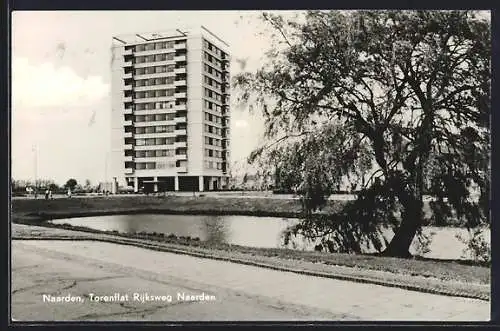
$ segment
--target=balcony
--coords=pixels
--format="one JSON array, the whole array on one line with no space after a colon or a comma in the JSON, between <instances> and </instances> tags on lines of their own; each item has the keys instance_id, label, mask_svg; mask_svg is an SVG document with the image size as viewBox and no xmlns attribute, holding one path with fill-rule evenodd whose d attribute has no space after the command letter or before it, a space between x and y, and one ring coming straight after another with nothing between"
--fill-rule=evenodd
<instances>
[{"instance_id":1,"label":"balcony","mask_svg":"<svg viewBox=\"0 0 500 331\"><path fill-rule=\"evenodd\" d=\"M133 149L133 145L131 144L125 144L124 147L125 150L132 150Z\"/></svg>"},{"instance_id":2,"label":"balcony","mask_svg":"<svg viewBox=\"0 0 500 331\"><path fill-rule=\"evenodd\" d=\"M175 74L186 74L186 67L182 67L178 68L175 68L174 71Z\"/></svg>"},{"instance_id":3,"label":"balcony","mask_svg":"<svg viewBox=\"0 0 500 331\"><path fill-rule=\"evenodd\" d=\"M125 174L132 174L134 173L134 169L132 168L125 168Z\"/></svg>"},{"instance_id":4,"label":"balcony","mask_svg":"<svg viewBox=\"0 0 500 331\"><path fill-rule=\"evenodd\" d=\"M174 144L174 148L186 148L187 146L187 142L175 142Z\"/></svg>"},{"instance_id":5,"label":"balcony","mask_svg":"<svg viewBox=\"0 0 500 331\"><path fill-rule=\"evenodd\" d=\"M175 123L185 123L187 122L187 118L184 116L180 117L175 117Z\"/></svg>"},{"instance_id":6,"label":"balcony","mask_svg":"<svg viewBox=\"0 0 500 331\"><path fill-rule=\"evenodd\" d=\"M133 109L129 107L125 108L124 107L124 112L122 113L127 114L133 114Z\"/></svg>"},{"instance_id":7,"label":"balcony","mask_svg":"<svg viewBox=\"0 0 500 331\"><path fill-rule=\"evenodd\" d=\"M177 135L180 136L184 135L187 135L187 129L177 129L173 132Z\"/></svg>"},{"instance_id":8,"label":"balcony","mask_svg":"<svg viewBox=\"0 0 500 331\"><path fill-rule=\"evenodd\" d=\"M131 71L130 73L126 73L123 75L123 79L131 79L133 77Z\"/></svg>"},{"instance_id":9,"label":"balcony","mask_svg":"<svg viewBox=\"0 0 500 331\"><path fill-rule=\"evenodd\" d=\"M177 167L175 168L178 174L179 173L187 173L187 166L183 166L185 167Z\"/></svg>"},{"instance_id":10,"label":"balcony","mask_svg":"<svg viewBox=\"0 0 500 331\"><path fill-rule=\"evenodd\" d=\"M172 125L176 123L172 120L165 120L163 121L153 121L141 122L137 122L135 123L135 127L147 127L153 125L157 126L162 125ZM173 134L173 132L157 132L159 133L154 133L158 135L168 133Z\"/></svg>"},{"instance_id":11,"label":"balcony","mask_svg":"<svg viewBox=\"0 0 500 331\"><path fill-rule=\"evenodd\" d=\"M173 101L174 97L172 96L159 96L157 97L143 98L135 99L135 102L138 103L145 103L156 102L169 101Z\"/></svg>"},{"instance_id":12,"label":"balcony","mask_svg":"<svg viewBox=\"0 0 500 331\"><path fill-rule=\"evenodd\" d=\"M174 94L175 98L187 98L187 93L185 92L178 92Z\"/></svg>"},{"instance_id":13,"label":"balcony","mask_svg":"<svg viewBox=\"0 0 500 331\"><path fill-rule=\"evenodd\" d=\"M171 72L153 73L136 74L135 77L135 79L145 79L158 78L162 78L166 77L175 76L174 72L172 70Z\"/></svg>"},{"instance_id":14,"label":"balcony","mask_svg":"<svg viewBox=\"0 0 500 331\"><path fill-rule=\"evenodd\" d=\"M133 133L131 132L124 132L124 137L127 138L131 138L133 135Z\"/></svg>"},{"instance_id":15,"label":"balcony","mask_svg":"<svg viewBox=\"0 0 500 331\"><path fill-rule=\"evenodd\" d=\"M123 63L122 67L132 67L133 64L132 61L127 61Z\"/></svg>"},{"instance_id":16,"label":"balcony","mask_svg":"<svg viewBox=\"0 0 500 331\"><path fill-rule=\"evenodd\" d=\"M132 49L127 49L129 50L124 50L123 54L124 56L127 55L132 55Z\"/></svg>"},{"instance_id":17,"label":"balcony","mask_svg":"<svg viewBox=\"0 0 500 331\"><path fill-rule=\"evenodd\" d=\"M124 120L123 122L123 126L132 126L133 124L131 120Z\"/></svg>"},{"instance_id":18,"label":"balcony","mask_svg":"<svg viewBox=\"0 0 500 331\"><path fill-rule=\"evenodd\" d=\"M159 138L174 138L175 136L176 135L172 132L157 132L155 133L136 133L135 136L136 139Z\"/></svg>"},{"instance_id":19,"label":"balcony","mask_svg":"<svg viewBox=\"0 0 500 331\"><path fill-rule=\"evenodd\" d=\"M175 64L175 61L173 60L159 60L161 61L145 62L137 63L135 64L135 68L142 68L154 66L170 65Z\"/></svg>"},{"instance_id":20,"label":"balcony","mask_svg":"<svg viewBox=\"0 0 500 331\"><path fill-rule=\"evenodd\" d=\"M176 105L174 106L174 110L178 111L187 110L187 106L186 104L182 104L180 105Z\"/></svg>"},{"instance_id":21,"label":"balcony","mask_svg":"<svg viewBox=\"0 0 500 331\"><path fill-rule=\"evenodd\" d=\"M125 162L129 162L133 161L133 156L125 156L124 159Z\"/></svg>"},{"instance_id":22,"label":"balcony","mask_svg":"<svg viewBox=\"0 0 500 331\"><path fill-rule=\"evenodd\" d=\"M175 111L174 110L169 108L165 109L157 108L159 109L154 108L156 109L149 109L139 110L135 110L134 113L136 115L152 115L160 113L158 112L175 113ZM138 125L143 122L136 122L136 125Z\"/></svg>"},{"instance_id":23,"label":"balcony","mask_svg":"<svg viewBox=\"0 0 500 331\"><path fill-rule=\"evenodd\" d=\"M185 49L187 47L186 43L178 43L174 45L174 49L178 50L179 49Z\"/></svg>"},{"instance_id":24,"label":"balcony","mask_svg":"<svg viewBox=\"0 0 500 331\"><path fill-rule=\"evenodd\" d=\"M126 103L128 102L132 102L132 96L125 97L124 95L123 100L123 102Z\"/></svg>"},{"instance_id":25,"label":"balcony","mask_svg":"<svg viewBox=\"0 0 500 331\"><path fill-rule=\"evenodd\" d=\"M180 56L175 56L174 59L176 62L186 61L187 59L186 55L178 55Z\"/></svg>"},{"instance_id":26,"label":"balcony","mask_svg":"<svg viewBox=\"0 0 500 331\"><path fill-rule=\"evenodd\" d=\"M176 160L187 160L187 154L176 154L175 156Z\"/></svg>"},{"instance_id":27,"label":"balcony","mask_svg":"<svg viewBox=\"0 0 500 331\"><path fill-rule=\"evenodd\" d=\"M187 81L185 80L176 80L174 83L175 86L183 86L187 85Z\"/></svg>"},{"instance_id":28,"label":"balcony","mask_svg":"<svg viewBox=\"0 0 500 331\"><path fill-rule=\"evenodd\" d=\"M174 52L174 49L170 48L164 48L160 49L153 49L137 51L135 52L135 56L143 56L154 55L159 54L170 53Z\"/></svg>"},{"instance_id":29,"label":"balcony","mask_svg":"<svg viewBox=\"0 0 500 331\"><path fill-rule=\"evenodd\" d=\"M136 86L135 89L136 92L146 91L150 91L162 89L166 89L171 88L171 84L161 84L163 85L158 85L140 86Z\"/></svg>"}]
</instances>

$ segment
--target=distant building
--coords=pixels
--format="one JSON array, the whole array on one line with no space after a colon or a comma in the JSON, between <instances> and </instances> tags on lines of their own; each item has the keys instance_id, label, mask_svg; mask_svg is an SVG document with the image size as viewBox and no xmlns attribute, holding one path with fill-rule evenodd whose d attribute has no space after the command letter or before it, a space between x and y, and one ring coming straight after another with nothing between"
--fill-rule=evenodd
<instances>
[{"instance_id":1,"label":"distant building","mask_svg":"<svg viewBox=\"0 0 500 331\"><path fill-rule=\"evenodd\" d=\"M204 27L182 30L113 37L112 94L112 156L111 165L113 176L117 177L119 185L133 187L136 192L142 188L148 191L201 191L219 189L227 187L229 157L230 81L229 69L230 57L227 44Z\"/></svg>"}]
</instances>

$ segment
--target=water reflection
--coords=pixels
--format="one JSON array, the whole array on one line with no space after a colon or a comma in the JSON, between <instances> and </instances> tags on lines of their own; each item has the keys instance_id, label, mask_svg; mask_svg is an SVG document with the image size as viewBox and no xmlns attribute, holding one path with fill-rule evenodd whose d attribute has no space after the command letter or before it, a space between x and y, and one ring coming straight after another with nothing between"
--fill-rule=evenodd
<instances>
[{"instance_id":1,"label":"water reflection","mask_svg":"<svg viewBox=\"0 0 500 331\"><path fill-rule=\"evenodd\" d=\"M225 243L253 247L276 248L285 248L304 250L313 250L320 240L309 240L302 237L293 237L285 246L284 237L284 231L289 227L297 224L298 220L267 217L235 216L213 216L144 214L142 215L117 215L54 220L53 223L60 224L66 223L77 226L83 226L97 230L116 231L123 233L137 233L141 232L154 233L162 233L166 236L170 234L187 237L198 238L203 241L208 241L216 243ZM424 228L424 232L436 232L431 243L430 251L423 256L436 258L459 259L465 246L455 236L458 232L467 235L465 229L442 228ZM393 236L389 234L385 237L389 240ZM415 252L415 247L410 251Z\"/></svg>"}]
</instances>

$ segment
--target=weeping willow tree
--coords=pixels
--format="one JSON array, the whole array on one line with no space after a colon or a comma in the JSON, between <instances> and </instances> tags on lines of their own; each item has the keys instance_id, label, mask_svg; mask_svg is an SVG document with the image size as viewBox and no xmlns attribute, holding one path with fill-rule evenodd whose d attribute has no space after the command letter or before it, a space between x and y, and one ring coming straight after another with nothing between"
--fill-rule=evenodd
<instances>
[{"instance_id":1,"label":"weeping willow tree","mask_svg":"<svg viewBox=\"0 0 500 331\"><path fill-rule=\"evenodd\" d=\"M466 11L309 11L302 20L286 20L280 16L265 13L262 18L274 32L273 48L266 54L267 61L258 71L241 73L234 78L238 91L238 101L261 110L265 121L266 144L254 151L248 160L274 175L279 185L288 187L302 195L304 220L291 231L318 238L328 236L331 249L359 253L363 242L370 242L386 255L408 257L410 245L426 221L423 210L425 193L432 196L432 216L436 222L446 223L451 219L471 228L488 222L490 175L489 167L490 139L489 121L490 111L490 22L473 12ZM346 181L358 188L356 201L341 204L334 217L320 213L330 194ZM389 243L379 234L388 226L395 231ZM474 184L478 189L478 199L471 195Z\"/></svg>"}]
</instances>

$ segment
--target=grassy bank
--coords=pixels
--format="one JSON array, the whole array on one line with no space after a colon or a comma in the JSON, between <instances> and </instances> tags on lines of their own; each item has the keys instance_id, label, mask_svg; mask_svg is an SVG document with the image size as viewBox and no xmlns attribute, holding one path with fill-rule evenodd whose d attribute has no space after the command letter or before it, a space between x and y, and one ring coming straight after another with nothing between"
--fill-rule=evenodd
<instances>
[{"instance_id":1,"label":"grassy bank","mask_svg":"<svg viewBox=\"0 0 500 331\"><path fill-rule=\"evenodd\" d=\"M231 197L197 197L175 196L164 197L142 196L127 197L118 197L77 198L67 199L43 200L20 199L12 201L12 210L14 221L21 221L28 216L37 216L45 217L49 216L55 218L74 216L85 216L133 213L154 213L220 215L274 216L275 217L300 217L300 202L292 199L259 199ZM342 207L343 201L330 201L325 209L326 213L333 214Z\"/></svg>"}]
</instances>

